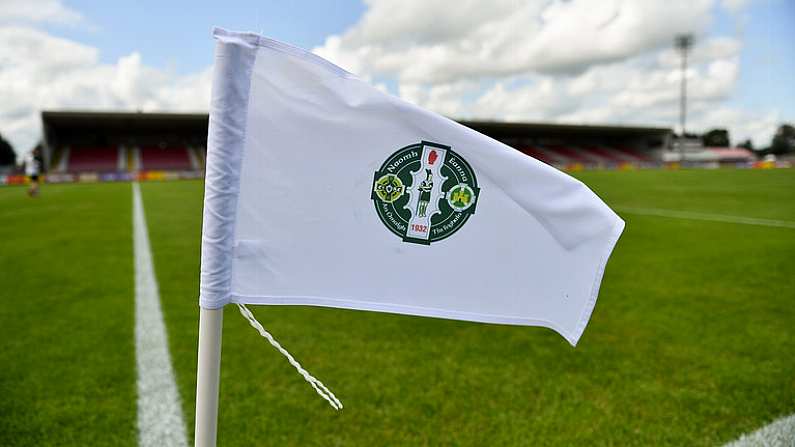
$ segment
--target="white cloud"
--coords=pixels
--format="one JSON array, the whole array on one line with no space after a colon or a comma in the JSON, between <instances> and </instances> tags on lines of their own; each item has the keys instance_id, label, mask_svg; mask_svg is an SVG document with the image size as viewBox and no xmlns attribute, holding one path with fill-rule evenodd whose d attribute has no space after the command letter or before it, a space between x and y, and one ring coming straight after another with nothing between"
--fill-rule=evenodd
<instances>
[{"instance_id":1,"label":"white cloud","mask_svg":"<svg viewBox=\"0 0 795 447\"><path fill-rule=\"evenodd\" d=\"M708 62L717 59L721 59L732 58L738 56L741 50L741 42L736 38L723 36L706 39L700 39L688 54L687 60L689 64L698 64ZM670 68L679 68L681 61L681 57L678 51L672 48L661 50L658 56L658 63L662 66Z\"/></svg>"},{"instance_id":2,"label":"white cloud","mask_svg":"<svg viewBox=\"0 0 795 447\"><path fill-rule=\"evenodd\" d=\"M43 22L72 25L82 22L83 18L81 14L67 7L59 0L0 0L0 23Z\"/></svg>"},{"instance_id":3,"label":"white cloud","mask_svg":"<svg viewBox=\"0 0 795 447\"><path fill-rule=\"evenodd\" d=\"M660 58L639 57L609 64L595 65L576 75L563 76L547 74L535 74L499 79L483 91L478 83L464 81L429 85L400 83L400 95L420 105L454 116L519 121L549 121L597 123L606 122L670 125L677 120L680 79L679 70L658 62ZM726 58L710 60L691 66L687 74L689 84L691 111L697 112L713 106L730 97L738 76L739 61L737 54L721 53ZM466 97L476 97L470 102L465 101Z\"/></svg>"},{"instance_id":4,"label":"white cloud","mask_svg":"<svg viewBox=\"0 0 795 447\"><path fill-rule=\"evenodd\" d=\"M762 148L771 144L772 138L777 129L784 121L780 113L774 110L761 114L752 113L725 106L721 106L707 111L694 122L694 128L708 129L716 123L721 123L727 128L731 129L732 140L737 143L744 141L748 139L752 140L757 148Z\"/></svg>"},{"instance_id":5,"label":"white cloud","mask_svg":"<svg viewBox=\"0 0 795 447\"><path fill-rule=\"evenodd\" d=\"M97 48L53 36L37 29L24 26L0 26L0 97L4 98L0 110L0 133L10 140L17 151L24 152L31 148L40 138L40 111L44 109L66 109L204 111L208 110L211 79L210 69L191 75L181 76L145 65L140 54L132 53L112 64L100 63Z\"/></svg>"},{"instance_id":6,"label":"white cloud","mask_svg":"<svg viewBox=\"0 0 795 447\"><path fill-rule=\"evenodd\" d=\"M689 130L696 131L728 126L735 141L751 136L758 145L768 144L772 131L783 117L774 111L751 112L727 105L738 83L743 42L739 37L710 37L708 31L717 7L713 0L609 0L601 1L495 0L488 2L476 0L366 0L368 9L358 22L342 34L330 36L316 52L381 86L395 85L402 98L452 117L552 122L674 125L678 122L679 56L670 46L675 33L695 32L697 42L688 59ZM209 107L210 69L182 76L146 65L142 55L134 52L113 63L101 63L97 48L51 35L33 27L41 23L72 24L84 21L81 15L56 0L0 0L0 133L8 137L20 152L29 149L39 139L39 112L43 109L68 109L204 111ZM721 8L740 12L746 2L723 0Z\"/></svg>"},{"instance_id":7,"label":"white cloud","mask_svg":"<svg viewBox=\"0 0 795 447\"><path fill-rule=\"evenodd\" d=\"M688 57L688 131L702 131L714 127L729 127L735 140L748 137L760 139L756 144L767 144L767 133L779 118L774 112L757 116L725 105L734 93L738 80L743 42L740 37L708 36L717 4L712 0L613 0L598 2L583 0L555 1L537 0L523 1L501 0L490 1L367 0L368 9L361 19L342 34L330 36L315 52L368 79L393 79L402 98L449 116L467 118L584 123L645 124L677 127L679 110L680 56L671 46L675 35L686 32L696 34L696 43ZM745 1L723 0L720 7L737 14L745 7Z\"/></svg>"},{"instance_id":8,"label":"white cloud","mask_svg":"<svg viewBox=\"0 0 795 447\"><path fill-rule=\"evenodd\" d=\"M579 72L592 65L621 60L669 44L675 34L682 32L703 32L710 23L711 0L692 0L687 2L614 0L596 3L586 0L548 2L539 0L531 1L498 0L487 2L477 1L369 0L369 9L358 23L340 36L331 36L316 52L358 73L369 75L394 75L402 82L442 83L488 76L511 76L531 71L548 73Z\"/></svg>"}]
</instances>

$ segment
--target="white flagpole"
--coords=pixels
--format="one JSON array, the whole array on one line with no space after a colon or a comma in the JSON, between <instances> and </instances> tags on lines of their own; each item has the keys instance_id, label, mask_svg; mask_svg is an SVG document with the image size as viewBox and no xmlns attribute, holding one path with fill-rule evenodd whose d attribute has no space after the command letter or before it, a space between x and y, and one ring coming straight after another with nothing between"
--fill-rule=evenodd
<instances>
[{"instance_id":1,"label":"white flagpole","mask_svg":"<svg viewBox=\"0 0 795 447\"><path fill-rule=\"evenodd\" d=\"M198 359L196 403L195 434L195 447L216 447L219 387L220 360L222 337L223 308L215 309L200 308Z\"/></svg>"}]
</instances>

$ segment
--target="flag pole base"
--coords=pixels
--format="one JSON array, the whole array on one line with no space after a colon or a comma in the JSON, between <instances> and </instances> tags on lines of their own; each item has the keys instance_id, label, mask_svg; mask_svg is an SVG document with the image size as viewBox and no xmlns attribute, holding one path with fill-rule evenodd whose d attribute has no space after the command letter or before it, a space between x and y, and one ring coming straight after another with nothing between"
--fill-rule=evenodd
<instances>
[{"instance_id":1,"label":"flag pole base","mask_svg":"<svg viewBox=\"0 0 795 447\"><path fill-rule=\"evenodd\" d=\"M195 434L195 447L216 447L220 365L220 360L222 336L223 308L215 309L200 308L196 403Z\"/></svg>"}]
</instances>

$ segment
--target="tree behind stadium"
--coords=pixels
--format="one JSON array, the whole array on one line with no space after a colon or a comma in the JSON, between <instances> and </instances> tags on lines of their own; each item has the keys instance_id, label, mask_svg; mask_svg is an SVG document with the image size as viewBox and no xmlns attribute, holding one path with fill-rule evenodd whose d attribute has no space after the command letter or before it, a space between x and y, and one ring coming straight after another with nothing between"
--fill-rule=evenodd
<instances>
[{"instance_id":1,"label":"tree behind stadium","mask_svg":"<svg viewBox=\"0 0 795 447\"><path fill-rule=\"evenodd\" d=\"M0 134L0 166L4 166L13 165L16 163L16 154L9 142L7 141Z\"/></svg>"},{"instance_id":2,"label":"tree behind stadium","mask_svg":"<svg viewBox=\"0 0 795 447\"><path fill-rule=\"evenodd\" d=\"M773 138L771 146L769 150L771 153L779 155L789 153L795 151L795 127L788 124L783 124L778 129Z\"/></svg>"}]
</instances>

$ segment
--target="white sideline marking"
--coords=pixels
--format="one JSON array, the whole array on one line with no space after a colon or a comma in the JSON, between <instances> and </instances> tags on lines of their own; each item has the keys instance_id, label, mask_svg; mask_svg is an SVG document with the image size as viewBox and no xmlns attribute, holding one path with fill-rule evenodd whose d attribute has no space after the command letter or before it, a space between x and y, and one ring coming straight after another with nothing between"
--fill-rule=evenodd
<instances>
[{"instance_id":1,"label":"white sideline marking","mask_svg":"<svg viewBox=\"0 0 795 447\"><path fill-rule=\"evenodd\" d=\"M622 213L641 215L656 216L673 218L739 224L786 228L795 229L795 222L778 220L725 215L684 211L662 209L625 207L618 206L613 208Z\"/></svg>"},{"instance_id":2,"label":"white sideline marking","mask_svg":"<svg viewBox=\"0 0 795 447\"><path fill-rule=\"evenodd\" d=\"M145 447L168 446L187 447L186 430L168 348L167 336L160 306L158 287L154 273L150 246L139 184L133 182L133 212L136 304L135 323L137 382L137 422L139 446Z\"/></svg>"},{"instance_id":3,"label":"white sideline marking","mask_svg":"<svg viewBox=\"0 0 795 447\"><path fill-rule=\"evenodd\" d=\"M725 447L756 447L760 446L769 447L790 447L795 446L795 414L779 419L768 425L752 433L744 435L738 439L726 445Z\"/></svg>"}]
</instances>

